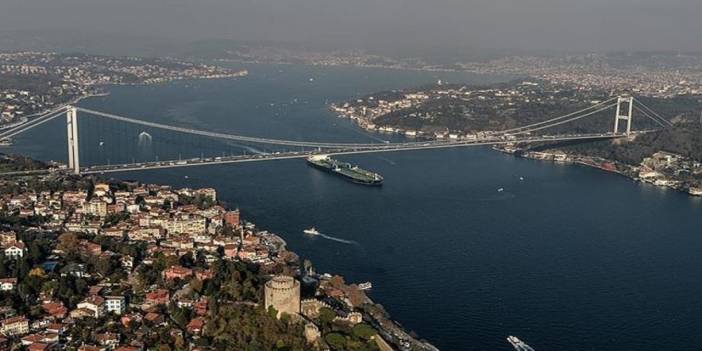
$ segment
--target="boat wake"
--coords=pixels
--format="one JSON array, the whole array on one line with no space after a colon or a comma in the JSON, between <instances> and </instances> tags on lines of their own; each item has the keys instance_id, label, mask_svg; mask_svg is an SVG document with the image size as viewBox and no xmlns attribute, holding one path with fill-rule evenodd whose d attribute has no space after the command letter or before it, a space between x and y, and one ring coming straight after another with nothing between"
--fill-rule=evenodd
<instances>
[{"instance_id":1,"label":"boat wake","mask_svg":"<svg viewBox=\"0 0 702 351\"><path fill-rule=\"evenodd\" d=\"M352 245L359 245L359 243L355 241L347 240L339 238L332 236L327 235L322 233L319 233L318 236L323 238L329 240L345 244Z\"/></svg>"},{"instance_id":2,"label":"boat wake","mask_svg":"<svg viewBox=\"0 0 702 351\"><path fill-rule=\"evenodd\" d=\"M387 158L383 157L379 157L377 158L393 166L397 165L395 164L397 163Z\"/></svg>"},{"instance_id":3,"label":"boat wake","mask_svg":"<svg viewBox=\"0 0 702 351\"><path fill-rule=\"evenodd\" d=\"M229 143L230 146L236 147L241 149L253 153L251 154L262 155L266 154L266 152L256 148L246 145L244 145L236 143Z\"/></svg>"}]
</instances>

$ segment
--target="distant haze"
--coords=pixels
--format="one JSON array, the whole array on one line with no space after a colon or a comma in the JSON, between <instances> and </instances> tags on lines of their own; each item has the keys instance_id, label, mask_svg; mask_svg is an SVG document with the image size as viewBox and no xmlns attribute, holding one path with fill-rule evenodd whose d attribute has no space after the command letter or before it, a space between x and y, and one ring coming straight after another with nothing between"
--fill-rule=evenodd
<instances>
[{"instance_id":1,"label":"distant haze","mask_svg":"<svg viewBox=\"0 0 702 351\"><path fill-rule=\"evenodd\" d=\"M85 32L93 31L178 40L225 39L259 41L293 42L318 45L371 49L388 48L422 51L457 47L566 50L671 50L702 51L702 0L0 0L0 30L21 31L31 30L50 31L57 29Z\"/></svg>"}]
</instances>

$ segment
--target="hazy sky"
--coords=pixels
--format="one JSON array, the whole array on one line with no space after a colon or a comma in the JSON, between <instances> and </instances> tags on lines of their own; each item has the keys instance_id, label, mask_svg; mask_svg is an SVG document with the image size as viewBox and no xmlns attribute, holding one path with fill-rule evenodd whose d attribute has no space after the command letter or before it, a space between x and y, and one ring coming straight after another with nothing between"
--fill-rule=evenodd
<instances>
[{"instance_id":1,"label":"hazy sky","mask_svg":"<svg viewBox=\"0 0 702 351\"><path fill-rule=\"evenodd\" d=\"M0 0L0 29L74 29L188 39L233 39L287 41L375 47L393 44L416 48L463 46L498 48L589 50L647 50L654 49L702 51L702 0Z\"/></svg>"}]
</instances>

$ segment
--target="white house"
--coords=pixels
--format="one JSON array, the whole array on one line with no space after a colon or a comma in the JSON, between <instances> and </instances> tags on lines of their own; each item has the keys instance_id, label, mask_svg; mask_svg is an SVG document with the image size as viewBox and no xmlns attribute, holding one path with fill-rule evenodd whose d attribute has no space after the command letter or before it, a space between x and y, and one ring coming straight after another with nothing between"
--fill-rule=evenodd
<instances>
[{"instance_id":1,"label":"white house","mask_svg":"<svg viewBox=\"0 0 702 351\"><path fill-rule=\"evenodd\" d=\"M120 315L125 312L126 307L125 298L124 296L105 296L106 309L108 313L114 313Z\"/></svg>"},{"instance_id":2,"label":"white house","mask_svg":"<svg viewBox=\"0 0 702 351\"><path fill-rule=\"evenodd\" d=\"M6 257L12 258L14 259L23 257L25 252L26 252L26 248L23 242L19 241L18 242L11 244L6 247L4 252Z\"/></svg>"},{"instance_id":3,"label":"white house","mask_svg":"<svg viewBox=\"0 0 702 351\"><path fill-rule=\"evenodd\" d=\"M90 296L77 305L77 309L83 309L90 310L93 314L93 318L100 318L104 314L105 304L105 299L99 296Z\"/></svg>"},{"instance_id":4,"label":"white house","mask_svg":"<svg viewBox=\"0 0 702 351\"><path fill-rule=\"evenodd\" d=\"M2 278L4 279L0 279L0 291L11 291L15 289L17 285L17 278Z\"/></svg>"}]
</instances>

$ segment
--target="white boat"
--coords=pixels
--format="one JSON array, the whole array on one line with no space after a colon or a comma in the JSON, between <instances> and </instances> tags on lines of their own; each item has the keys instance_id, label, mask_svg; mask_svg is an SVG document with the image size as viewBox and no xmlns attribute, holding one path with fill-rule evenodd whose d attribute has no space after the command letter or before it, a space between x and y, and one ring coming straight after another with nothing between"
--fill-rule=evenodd
<instances>
[{"instance_id":1,"label":"white boat","mask_svg":"<svg viewBox=\"0 0 702 351\"><path fill-rule=\"evenodd\" d=\"M314 227L310 227L312 228L306 229L303 231L305 234L312 235L320 235L320 232L315 229L317 228Z\"/></svg>"},{"instance_id":2,"label":"white boat","mask_svg":"<svg viewBox=\"0 0 702 351\"><path fill-rule=\"evenodd\" d=\"M496 190L499 192L503 192L504 190L504 188L500 188Z\"/></svg>"},{"instance_id":3,"label":"white boat","mask_svg":"<svg viewBox=\"0 0 702 351\"><path fill-rule=\"evenodd\" d=\"M362 290L368 290L372 289L372 283L370 282L366 282L358 284L358 288Z\"/></svg>"},{"instance_id":4,"label":"white boat","mask_svg":"<svg viewBox=\"0 0 702 351\"><path fill-rule=\"evenodd\" d=\"M513 336L509 336L508 335L507 340L510 344L516 348L517 348L521 341L517 338Z\"/></svg>"},{"instance_id":5,"label":"white boat","mask_svg":"<svg viewBox=\"0 0 702 351\"><path fill-rule=\"evenodd\" d=\"M516 337L514 336L509 336L508 335L507 340L517 351L534 351L534 349Z\"/></svg>"}]
</instances>

